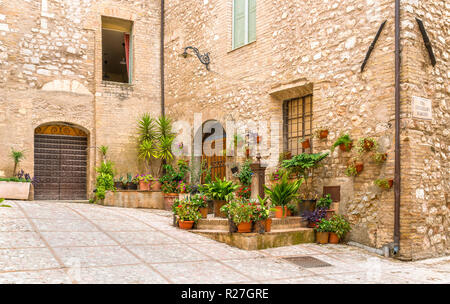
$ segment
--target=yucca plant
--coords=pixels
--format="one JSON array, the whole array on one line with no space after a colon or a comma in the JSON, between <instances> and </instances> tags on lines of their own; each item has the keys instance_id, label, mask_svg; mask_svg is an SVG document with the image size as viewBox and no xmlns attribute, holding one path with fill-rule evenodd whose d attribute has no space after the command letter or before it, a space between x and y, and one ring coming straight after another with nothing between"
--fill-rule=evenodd
<instances>
[{"instance_id":1,"label":"yucca plant","mask_svg":"<svg viewBox=\"0 0 450 304\"><path fill-rule=\"evenodd\" d=\"M17 175L16 174L17 169L18 165L25 157L24 152L22 151L17 151L13 149L12 150L10 155L14 162L13 176Z\"/></svg>"},{"instance_id":2,"label":"yucca plant","mask_svg":"<svg viewBox=\"0 0 450 304\"><path fill-rule=\"evenodd\" d=\"M141 143L144 141L148 140L152 140L154 141L157 137L157 133L156 128L155 119L151 117L149 113L144 113L138 122L139 136L139 142Z\"/></svg>"},{"instance_id":3,"label":"yucca plant","mask_svg":"<svg viewBox=\"0 0 450 304\"><path fill-rule=\"evenodd\" d=\"M280 206L284 207L284 206L288 205L291 201L295 199L298 191L304 180L304 178L299 179L292 182L289 181L287 174L284 174L281 180L273 185L271 189L264 185L264 190L270 199L271 203L276 206ZM283 207L283 214L283 216L285 211Z\"/></svg>"},{"instance_id":4,"label":"yucca plant","mask_svg":"<svg viewBox=\"0 0 450 304\"><path fill-rule=\"evenodd\" d=\"M102 156L103 160L103 162L106 162L106 156L109 148L108 147L108 146L103 145L98 148Z\"/></svg>"},{"instance_id":5,"label":"yucca plant","mask_svg":"<svg viewBox=\"0 0 450 304\"><path fill-rule=\"evenodd\" d=\"M156 146L154 140L148 139L140 143L139 147L138 158L144 161L147 170L149 169L152 159L152 158L156 157L156 151L157 153Z\"/></svg>"},{"instance_id":6,"label":"yucca plant","mask_svg":"<svg viewBox=\"0 0 450 304\"><path fill-rule=\"evenodd\" d=\"M160 175L164 164L172 160L173 160L172 145L175 138L175 134L172 130L172 123L171 119L165 116L160 116L156 121L157 129L156 134L158 142L156 149L156 154L155 152L156 157L162 160L158 173L158 177Z\"/></svg>"}]
</instances>

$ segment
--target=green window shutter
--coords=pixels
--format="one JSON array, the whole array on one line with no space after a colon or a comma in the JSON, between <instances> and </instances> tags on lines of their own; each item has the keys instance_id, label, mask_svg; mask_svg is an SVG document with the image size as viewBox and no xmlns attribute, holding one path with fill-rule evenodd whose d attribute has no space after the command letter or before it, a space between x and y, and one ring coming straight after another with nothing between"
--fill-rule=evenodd
<instances>
[{"instance_id":1,"label":"green window shutter","mask_svg":"<svg viewBox=\"0 0 450 304\"><path fill-rule=\"evenodd\" d=\"M247 0L234 0L234 20L233 37L234 39L233 48L237 48L244 45L245 43L245 9L246 5L245 5Z\"/></svg>"},{"instance_id":2,"label":"green window shutter","mask_svg":"<svg viewBox=\"0 0 450 304\"><path fill-rule=\"evenodd\" d=\"M248 8L249 12L248 13L248 42L252 42L256 40L256 0L247 0L249 1Z\"/></svg>"}]
</instances>

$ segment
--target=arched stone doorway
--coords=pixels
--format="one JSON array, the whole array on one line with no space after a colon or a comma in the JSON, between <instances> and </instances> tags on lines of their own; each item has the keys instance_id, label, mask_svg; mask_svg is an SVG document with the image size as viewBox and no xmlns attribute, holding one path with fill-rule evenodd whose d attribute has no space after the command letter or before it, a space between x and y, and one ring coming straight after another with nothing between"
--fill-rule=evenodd
<instances>
[{"instance_id":1,"label":"arched stone doorway","mask_svg":"<svg viewBox=\"0 0 450 304\"><path fill-rule=\"evenodd\" d=\"M34 196L36 200L86 200L87 187L87 159L88 137L87 133L79 128L69 124L61 123L42 125L35 129L34 140L34 174L38 181L35 186L35 191Z\"/></svg>"},{"instance_id":2,"label":"arched stone doorway","mask_svg":"<svg viewBox=\"0 0 450 304\"><path fill-rule=\"evenodd\" d=\"M197 131L194 140L194 151L201 151L201 157L197 158L198 162L204 162L211 170L211 176L214 181L217 178L222 178L226 177L226 133L222 125L217 120L210 120L203 123L202 128ZM202 177L202 183L204 182L205 174ZM201 147L195 146L201 143Z\"/></svg>"}]
</instances>

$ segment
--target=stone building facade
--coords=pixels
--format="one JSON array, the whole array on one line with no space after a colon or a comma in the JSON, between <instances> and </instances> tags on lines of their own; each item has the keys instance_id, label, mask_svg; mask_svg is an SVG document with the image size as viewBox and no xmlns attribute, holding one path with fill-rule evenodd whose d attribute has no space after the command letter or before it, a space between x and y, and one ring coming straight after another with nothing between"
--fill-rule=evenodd
<instances>
[{"instance_id":1,"label":"stone building facade","mask_svg":"<svg viewBox=\"0 0 450 304\"><path fill-rule=\"evenodd\" d=\"M226 127L227 120L248 125L259 122L270 122L262 140L269 146L261 152L268 174L277 168L279 156L286 146L283 131L283 104L292 99L312 96L312 131L324 127L330 131L327 140L312 139L312 152L326 152L341 133L348 133L355 141L366 136L377 138L380 151L388 153L387 161L381 167L367 158L362 174L353 179L343 174L353 154L336 151L327 158L323 167L314 171L312 186L321 195L324 187L340 186L339 212L348 216L353 225L350 240L379 249L390 248L393 240L394 212L394 190L382 191L372 183L377 178L394 178L394 79L394 1L385 0L293 1L256 1L256 40L233 50L233 0L166 0L165 19L165 110L175 120L188 122L187 131L193 139L204 121L215 121ZM96 165L101 158L95 147L110 146L109 158L114 161L119 174L141 170L136 155L135 127L137 117L144 112L160 115L160 1L116 1L20 0L13 2L0 1L0 176L10 175L13 167L8 156L10 147L26 150L27 157L21 166L28 172L34 172L34 132L40 126L55 123L67 123L84 131L88 138L88 194L92 191ZM401 258L415 259L450 254L449 220L450 152L448 62L449 8L445 2L402 0L401 149ZM102 16L133 21L133 78L130 84L104 81L102 75ZM423 120L412 115L415 97L432 100L432 120ZM432 66L415 18L423 19L438 62ZM211 63L208 70L193 56L181 56L186 46L194 46L202 53L209 52ZM379 27L383 21L387 21L363 72L361 65ZM227 156L227 175L231 176L230 168L237 160Z\"/></svg>"}]
</instances>

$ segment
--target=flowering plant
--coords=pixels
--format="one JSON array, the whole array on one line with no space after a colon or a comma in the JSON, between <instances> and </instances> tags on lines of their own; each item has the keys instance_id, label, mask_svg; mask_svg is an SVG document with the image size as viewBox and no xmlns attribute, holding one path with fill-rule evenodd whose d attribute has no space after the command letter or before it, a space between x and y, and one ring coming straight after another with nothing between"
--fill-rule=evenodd
<instances>
[{"instance_id":1,"label":"flowering plant","mask_svg":"<svg viewBox=\"0 0 450 304\"><path fill-rule=\"evenodd\" d=\"M251 188L247 186L242 186L237 190L236 194L238 198L250 199L251 195Z\"/></svg>"},{"instance_id":2,"label":"flowering plant","mask_svg":"<svg viewBox=\"0 0 450 304\"><path fill-rule=\"evenodd\" d=\"M182 201L178 201L178 206L177 204L175 208L175 214L178 215L180 221L192 221L197 222L201 217L201 215L199 211L198 212L198 207L193 204L189 201L184 200Z\"/></svg>"},{"instance_id":3,"label":"flowering plant","mask_svg":"<svg viewBox=\"0 0 450 304\"><path fill-rule=\"evenodd\" d=\"M191 195L190 201L191 199L191 203L199 208L203 208L207 207L207 200L208 200L206 195L202 194L196 194L192 196Z\"/></svg>"},{"instance_id":4,"label":"flowering plant","mask_svg":"<svg viewBox=\"0 0 450 304\"><path fill-rule=\"evenodd\" d=\"M316 224L314 230L318 232L333 232L333 229L331 221L324 219L321 220L321 221Z\"/></svg>"},{"instance_id":5,"label":"flowering plant","mask_svg":"<svg viewBox=\"0 0 450 304\"><path fill-rule=\"evenodd\" d=\"M311 212L312 211L306 211L303 215L308 221L310 223L314 225L317 225L321 220L325 218L327 214L326 209L322 208L319 208L315 210Z\"/></svg>"},{"instance_id":6,"label":"flowering plant","mask_svg":"<svg viewBox=\"0 0 450 304\"><path fill-rule=\"evenodd\" d=\"M270 180L275 181L276 181L280 180L283 174L283 170L279 168L277 169L273 172L272 172L270 176Z\"/></svg>"},{"instance_id":7,"label":"flowering plant","mask_svg":"<svg viewBox=\"0 0 450 304\"><path fill-rule=\"evenodd\" d=\"M247 222L251 222L255 218L254 211L256 203L245 199L235 199L223 206L222 205L221 211L227 214L230 220L231 220L237 225L241 223Z\"/></svg>"},{"instance_id":8,"label":"flowering plant","mask_svg":"<svg viewBox=\"0 0 450 304\"><path fill-rule=\"evenodd\" d=\"M185 182L181 181L179 181L177 187L177 192L182 193L186 193L187 186L186 186Z\"/></svg>"},{"instance_id":9,"label":"flowering plant","mask_svg":"<svg viewBox=\"0 0 450 304\"><path fill-rule=\"evenodd\" d=\"M270 216L270 212L276 210L275 208L271 208L267 202L268 198L263 199L259 196L258 195L259 204L254 203L254 220L256 221L260 221L268 219Z\"/></svg>"}]
</instances>

